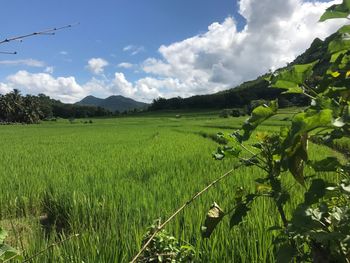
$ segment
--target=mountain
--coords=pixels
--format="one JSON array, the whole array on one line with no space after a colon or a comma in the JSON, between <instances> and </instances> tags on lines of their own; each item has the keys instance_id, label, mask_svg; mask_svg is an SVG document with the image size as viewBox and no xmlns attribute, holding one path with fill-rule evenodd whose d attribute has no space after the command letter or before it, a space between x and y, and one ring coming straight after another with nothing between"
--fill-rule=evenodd
<instances>
[{"instance_id":1,"label":"mountain","mask_svg":"<svg viewBox=\"0 0 350 263\"><path fill-rule=\"evenodd\" d=\"M107 98L103 99L92 96L88 96L75 104L79 105L92 106L100 107L104 108L113 112L118 111L120 112L125 111L136 109L141 109L145 108L149 105L148 104L141 102L136 101L130 98L124 97L120 95L114 95Z\"/></svg>"},{"instance_id":2,"label":"mountain","mask_svg":"<svg viewBox=\"0 0 350 263\"><path fill-rule=\"evenodd\" d=\"M268 75L268 73L253 80L245 82L233 88L212 94L202 95L198 95L186 98L179 97L167 99L163 98L159 98L153 101L149 108L151 110L196 109L217 109L243 107L249 105L252 100L270 100L278 98L281 107L295 105L305 105L309 102L305 96L301 95L290 94L282 95L283 90L269 88L269 84L265 79ZM308 49L285 67L279 69L276 71L280 71L296 64L306 64L317 60L319 61L314 69L314 76L322 76L327 68L328 67L329 55L327 55L328 44L333 40L336 35L336 33L327 38L323 41L318 38L316 38Z\"/></svg>"}]
</instances>

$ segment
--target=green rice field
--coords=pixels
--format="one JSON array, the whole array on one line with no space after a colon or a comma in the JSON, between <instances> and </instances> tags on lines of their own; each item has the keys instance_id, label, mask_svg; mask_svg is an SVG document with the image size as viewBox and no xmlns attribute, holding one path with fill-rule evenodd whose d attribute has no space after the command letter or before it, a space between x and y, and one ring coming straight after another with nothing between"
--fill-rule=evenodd
<instances>
[{"instance_id":1,"label":"green rice field","mask_svg":"<svg viewBox=\"0 0 350 263\"><path fill-rule=\"evenodd\" d=\"M239 128L246 117L219 119L218 112L182 113L182 118L175 118L175 113L169 112L156 115L108 119L94 119L92 124L76 120L72 123L62 118L56 122L44 122L38 125L16 125L0 126L0 225L10 233L7 242L19 249L28 258L57 240L57 235L80 235L50 249L30 262L128 262L141 246L142 238L148 227L158 218L164 219L193 195L233 166L233 160L215 161L211 155L219 145L213 139L218 131L229 132ZM253 167L239 169L198 199L165 228L168 232L183 242L192 244L195 248L198 262L274 262L272 241L274 233L266 229L280 222L277 212L270 199L259 199L253 205L252 210L240 226L229 230L229 220L224 220L213 233L210 239L202 239L200 229L210 205L215 201L226 211L233 207L235 188L242 186L249 191L254 192L255 184L254 179L263 176L261 170ZM288 119L296 110L286 110L279 115L267 121L258 129L278 133L280 126L289 125ZM287 187L295 185L292 199L287 205L287 213L302 199L304 189L296 184L291 175L284 174L283 184ZM340 154L323 146L310 144L311 158L322 159L327 153ZM51 215L55 216L60 233L48 230L42 220Z\"/></svg>"}]
</instances>

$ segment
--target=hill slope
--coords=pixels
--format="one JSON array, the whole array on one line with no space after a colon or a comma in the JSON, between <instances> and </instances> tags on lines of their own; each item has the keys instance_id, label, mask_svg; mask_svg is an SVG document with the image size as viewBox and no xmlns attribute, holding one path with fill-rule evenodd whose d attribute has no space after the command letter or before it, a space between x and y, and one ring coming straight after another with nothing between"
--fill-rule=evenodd
<instances>
[{"instance_id":1,"label":"hill slope","mask_svg":"<svg viewBox=\"0 0 350 263\"><path fill-rule=\"evenodd\" d=\"M127 98L120 95L115 95L109 97L105 99L98 98L93 96L88 96L76 103L78 105L95 106L104 108L109 110L113 112L117 111L121 112L126 110L141 109L147 107L148 104L141 102L136 101L130 98Z\"/></svg>"},{"instance_id":2,"label":"hill slope","mask_svg":"<svg viewBox=\"0 0 350 263\"><path fill-rule=\"evenodd\" d=\"M268 87L268 82L263 78L268 75L266 74L254 80L245 82L233 88L213 94L202 95L198 95L187 98L180 98L180 97L168 99L160 98L156 99L150 106L150 110L177 109L200 109L217 108L215 109L242 107L249 104L252 100L269 100L279 98L281 106L296 105L303 105L308 103L308 99L301 95L281 95L282 90L274 89ZM296 64L304 64L319 60L319 62L316 66L315 71L315 75L322 75L327 66L328 56L326 55L328 44L334 38L335 34L333 34L323 41L317 38L314 40L309 48L286 67L278 69L278 71Z\"/></svg>"}]
</instances>

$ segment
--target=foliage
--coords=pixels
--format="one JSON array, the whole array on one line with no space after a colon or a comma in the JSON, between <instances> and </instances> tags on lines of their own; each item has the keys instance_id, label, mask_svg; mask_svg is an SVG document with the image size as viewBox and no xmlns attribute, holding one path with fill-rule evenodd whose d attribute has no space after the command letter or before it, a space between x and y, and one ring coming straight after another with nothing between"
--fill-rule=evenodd
<instances>
[{"instance_id":1,"label":"foliage","mask_svg":"<svg viewBox=\"0 0 350 263\"><path fill-rule=\"evenodd\" d=\"M12 247L8 245L4 242L7 236L8 235L6 231L0 227L0 262L7 262L11 260L23 260L23 258L17 250Z\"/></svg>"},{"instance_id":2,"label":"foliage","mask_svg":"<svg viewBox=\"0 0 350 263\"><path fill-rule=\"evenodd\" d=\"M162 230L152 239L151 244L147 248L143 254L138 260L137 262L194 262L195 254L195 250L191 245L185 244L181 244L175 237L171 236L164 230ZM144 237L144 242L146 242L153 233L158 226L160 222L159 221L150 227L147 233Z\"/></svg>"},{"instance_id":3,"label":"foliage","mask_svg":"<svg viewBox=\"0 0 350 263\"><path fill-rule=\"evenodd\" d=\"M21 123L32 124L40 122L42 120L48 120L57 117L67 118L72 117L77 118L81 118L99 116L108 116L112 114L109 111L99 107L64 104L58 101L50 99L50 97L40 94L37 96L27 95L23 97L17 89L16 89L11 92L4 95L0 95L0 123Z\"/></svg>"},{"instance_id":4,"label":"foliage","mask_svg":"<svg viewBox=\"0 0 350 263\"><path fill-rule=\"evenodd\" d=\"M246 166L254 165L264 171L266 176L257 180L259 184L255 193L248 193L243 196L230 214L231 218L231 227L240 223L250 210L254 200L260 197L267 197L272 199L280 216L282 225L277 225L271 228L279 233L275 243L278 249L276 258L280 262L304 261L311 262L350 262L350 163L345 163L333 156L328 156L321 160L311 160L308 152L308 143L310 139L329 145L333 140L350 136L350 42L349 38L350 24L340 28L328 45L328 67L324 69L323 76L316 83L313 81L315 68L320 61L299 65L295 65L285 70L277 72L269 78L271 87L284 89L286 93L292 93L303 94L312 99L311 105L302 112L298 113L292 118L290 127L282 127L279 134L256 133L258 143L248 146L247 142L257 127L262 123L277 113L277 101L271 101L269 105L258 106L252 112L251 117L242 125L242 131L237 131L226 137L231 138L232 145L225 148L236 154L227 155L225 150L221 149L213 156L221 161L224 157L231 156L237 158ZM298 204L293 211L290 220L285 211L285 205L293 197L283 182L282 177L287 176L287 170L298 183L306 188L303 202ZM348 17L350 11L350 4L349 0L344 0L342 4L334 5L327 10L320 20ZM325 172L331 172L337 176L330 182L321 176ZM315 173L311 176L305 176L305 166L311 167ZM249 162L243 154L244 150L249 156ZM253 157L254 162L250 161Z\"/></svg>"},{"instance_id":5,"label":"foliage","mask_svg":"<svg viewBox=\"0 0 350 263\"><path fill-rule=\"evenodd\" d=\"M305 105L309 102L308 98L303 97L298 94L281 94L281 90L268 88L268 82L262 77L260 77L255 80L246 82L234 88L213 94L202 95L198 95L186 98L177 97L168 99L162 98L158 98L154 100L147 110L151 111L185 109L222 109L244 107L250 107L250 102L256 100L270 100L280 98L285 102L283 106L300 106Z\"/></svg>"}]
</instances>

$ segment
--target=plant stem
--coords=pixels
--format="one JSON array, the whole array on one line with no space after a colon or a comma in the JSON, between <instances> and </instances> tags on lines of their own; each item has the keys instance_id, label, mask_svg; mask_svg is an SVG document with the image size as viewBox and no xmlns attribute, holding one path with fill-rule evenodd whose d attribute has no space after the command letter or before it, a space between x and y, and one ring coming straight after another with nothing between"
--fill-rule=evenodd
<instances>
[{"instance_id":1,"label":"plant stem","mask_svg":"<svg viewBox=\"0 0 350 263\"><path fill-rule=\"evenodd\" d=\"M55 243L53 243L48 246L44 249L38 252L32 256L24 260L22 263L28 262L32 260L40 255L44 253L48 250L53 247L61 244L75 237L78 237L79 235L80 234L76 234L69 236L66 238Z\"/></svg>"},{"instance_id":2,"label":"plant stem","mask_svg":"<svg viewBox=\"0 0 350 263\"><path fill-rule=\"evenodd\" d=\"M213 181L208 185L200 191L198 192L194 195L186 202L171 215L164 223L157 227L157 228L154 232L139 251L135 256L130 262L131 263L135 263L136 261L141 255L151 242L156 235L168 224L171 220L185 208L201 195L204 193L220 181L226 177L230 174L235 170L242 166L241 164L235 166L230 170L218 178Z\"/></svg>"}]
</instances>

